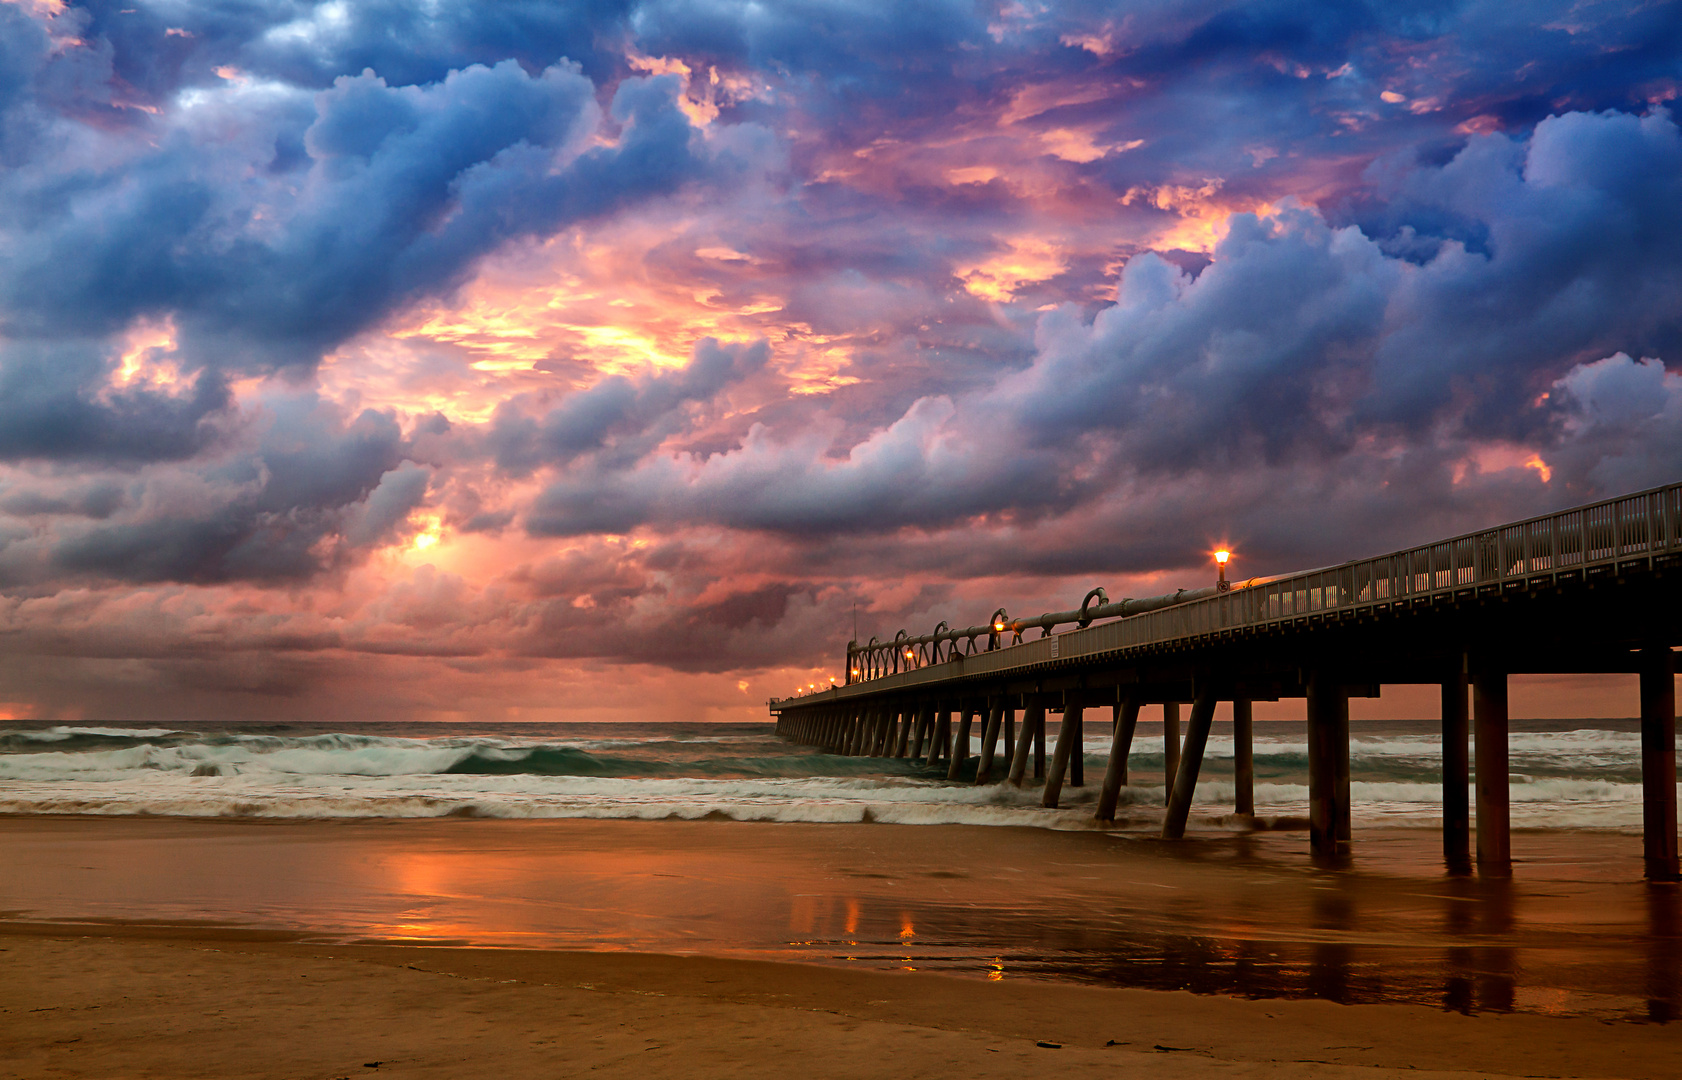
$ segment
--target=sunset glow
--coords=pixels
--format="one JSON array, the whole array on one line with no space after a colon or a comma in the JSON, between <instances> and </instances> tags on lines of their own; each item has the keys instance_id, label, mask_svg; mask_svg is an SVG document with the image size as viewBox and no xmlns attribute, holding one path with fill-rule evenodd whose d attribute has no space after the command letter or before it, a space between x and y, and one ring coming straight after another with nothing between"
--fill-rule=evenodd
<instances>
[{"instance_id":1,"label":"sunset glow","mask_svg":"<svg viewBox=\"0 0 1682 1080\"><path fill-rule=\"evenodd\" d=\"M988 612L1066 610L1096 583L1115 596L1151 596L1204 582L1211 536L1243 543L1243 576L1319 566L1676 478L1682 456L1682 376L1677 376L1681 152L1674 56L1640 8L1537 12L1521 31L1470 10L1431 25L1304 26L1267 14L1235 44L1220 6L1101 13L1015 6L825 9L821 36L785 9L725 3L701 23L648 3L556 17L445 2L426 20L388 22L357 5L84 7L50 0L2 0L12 97L1 100L0 213L0 672L18 709L42 716L334 716L754 719L768 693L826 688L857 622L860 639L982 623ZM1585 82L1583 57L1631 58Z\"/></svg>"}]
</instances>

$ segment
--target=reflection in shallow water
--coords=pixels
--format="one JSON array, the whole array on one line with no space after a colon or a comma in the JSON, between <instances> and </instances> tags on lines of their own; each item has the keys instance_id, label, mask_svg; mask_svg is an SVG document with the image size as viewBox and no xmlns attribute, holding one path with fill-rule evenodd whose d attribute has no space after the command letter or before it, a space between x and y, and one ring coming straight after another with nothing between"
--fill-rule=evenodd
<instances>
[{"instance_id":1,"label":"reflection in shallow water","mask_svg":"<svg viewBox=\"0 0 1682 1080\"><path fill-rule=\"evenodd\" d=\"M1467 1013L1523 1011L1670 1021L1682 1002L1682 913L1676 887L1639 884L1639 839L1537 834L1521 838L1526 860L1513 880L1443 876L1433 833L1393 831L1364 837L1347 869L1313 866L1299 836L1216 837L1178 845L1109 836L1005 829L614 822L193 823L38 819L0 822L0 909L33 919L204 921L293 930L314 938L712 954L944 972L996 979L1037 978L1254 997L1316 997L1338 1002L1410 1002Z\"/></svg>"},{"instance_id":2,"label":"reflection in shallow water","mask_svg":"<svg viewBox=\"0 0 1682 1080\"><path fill-rule=\"evenodd\" d=\"M1647 1019L1659 1023L1666 1023L1677 1018L1679 1005L1682 1001L1682 891L1676 884L1654 884L1647 887L1648 930L1644 944L1648 956L1645 985L1647 1000Z\"/></svg>"}]
</instances>

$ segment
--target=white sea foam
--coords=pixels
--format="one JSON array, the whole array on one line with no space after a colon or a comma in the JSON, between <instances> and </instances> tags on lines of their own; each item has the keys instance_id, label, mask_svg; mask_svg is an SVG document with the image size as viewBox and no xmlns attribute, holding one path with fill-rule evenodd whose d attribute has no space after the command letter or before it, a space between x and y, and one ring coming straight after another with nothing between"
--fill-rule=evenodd
<instances>
[{"instance_id":1,"label":"white sea foam","mask_svg":"<svg viewBox=\"0 0 1682 1080\"><path fill-rule=\"evenodd\" d=\"M503 736L398 737L340 733L314 735L198 734L162 728L67 728L5 733L15 751L0 754L0 812L287 817L434 817L454 814L493 817L697 818L712 816L767 821L1006 824L1089 829L1107 739L1085 741L1092 763L1085 788L1065 787L1062 810L1045 810L1038 787L951 785L898 762L815 754L757 735L568 739ZM1512 815L1516 826L1639 829L1639 739L1631 732L1516 733L1512 738ZM1350 789L1356 821L1434 827L1441 819L1440 747L1434 736L1358 738L1350 750L1357 775ZM1265 818L1301 817L1308 809L1301 741L1264 736L1257 739L1256 806ZM1122 794L1122 816L1141 829L1159 823L1165 792L1145 764ZM1235 787L1217 768L1198 786L1196 815L1201 827L1220 825L1228 818ZM81 735L131 739L131 745L75 750L56 746ZM1231 755L1231 739L1211 740L1208 756L1215 765ZM1161 748L1140 739L1134 751L1143 762L1161 761Z\"/></svg>"},{"instance_id":2,"label":"white sea foam","mask_svg":"<svg viewBox=\"0 0 1682 1080\"><path fill-rule=\"evenodd\" d=\"M65 741L78 736L87 736L121 738L155 738L188 733L166 728L127 728L109 727L55 726L45 729L0 731L0 736L7 736L22 741L49 742Z\"/></svg>"}]
</instances>

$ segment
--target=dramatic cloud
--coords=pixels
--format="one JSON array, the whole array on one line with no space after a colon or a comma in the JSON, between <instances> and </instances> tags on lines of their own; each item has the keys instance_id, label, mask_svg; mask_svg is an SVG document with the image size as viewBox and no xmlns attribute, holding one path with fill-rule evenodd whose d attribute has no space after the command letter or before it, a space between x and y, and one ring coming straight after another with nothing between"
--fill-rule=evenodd
<instances>
[{"instance_id":1,"label":"dramatic cloud","mask_svg":"<svg viewBox=\"0 0 1682 1080\"><path fill-rule=\"evenodd\" d=\"M618 715L636 695L691 715L746 716L765 695L834 668L857 608L860 634L1067 605L1092 583L1140 595L1201 581L1211 544L1235 544L1247 573L1311 566L1677 478L1682 453L1682 134L1671 111L1682 82L1682 5L1526 7L1242 4L1062 5L615 0L589 4L278 0L230 5L0 0L0 622L13 654L56 664L7 670L14 713L365 714L375 696L400 715Z\"/></svg>"}]
</instances>

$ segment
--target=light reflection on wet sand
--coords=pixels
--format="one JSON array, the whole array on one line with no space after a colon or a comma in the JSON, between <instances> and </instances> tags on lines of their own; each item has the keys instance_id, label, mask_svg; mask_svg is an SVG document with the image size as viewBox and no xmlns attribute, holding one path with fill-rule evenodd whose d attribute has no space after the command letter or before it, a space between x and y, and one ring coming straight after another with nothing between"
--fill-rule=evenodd
<instances>
[{"instance_id":1,"label":"light reflection on wet sand","mask_svg":"<svg viewBox=\"0 0 1682 1080\"><path fill-rule=\"evenodd\" d=\"M1675 887L1641 883L1639 838L1603 834L1521 834L1514 843L1523 858L1512 881L1445 876L1437 865L1435 833L1397 830L1364 835L1347 869L1315 867L1294 834L1210 837L1179 845L1106 835L1003 828L793 825L722 822L533 821L275 822L16 818L0 820L0 912L16 920L205 923L292 931L312 938L710 954L939 971L989 978L1042 978L1242 996L1414 1002L1466 1013L1518 1011L1669 1021L1682 1001L1682 898Z\"/></svg>"}]
</instances>

